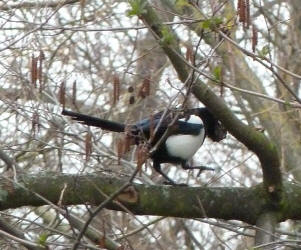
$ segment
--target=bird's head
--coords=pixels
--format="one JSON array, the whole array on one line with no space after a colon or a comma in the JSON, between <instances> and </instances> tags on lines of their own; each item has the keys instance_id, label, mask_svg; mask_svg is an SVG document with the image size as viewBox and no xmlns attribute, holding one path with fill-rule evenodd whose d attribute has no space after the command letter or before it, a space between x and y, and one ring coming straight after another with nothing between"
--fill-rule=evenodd
<instances>
[{"instance_id":1,"label":"bird's head","mask_svg":"<svg viewBox=\"0 0 301 250\"><path fill-rule=\"evenodd\" d=\"M194 110L194 114L197 115L203 120L207 136L213 141L218 142L226 138L227 132L227 131L220 121L206 108L197 108L195 109Z\"/></svg>"}]
</instances>

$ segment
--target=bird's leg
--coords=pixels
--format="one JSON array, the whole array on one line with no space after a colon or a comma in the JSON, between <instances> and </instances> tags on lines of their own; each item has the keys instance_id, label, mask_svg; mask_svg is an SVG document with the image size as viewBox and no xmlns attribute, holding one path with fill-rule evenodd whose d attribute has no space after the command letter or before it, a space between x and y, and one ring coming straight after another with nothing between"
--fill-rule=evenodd
<instances>
[{"instance_id":1,"label":"bird's leg","mask_svg":"<svg viewBox=\"0 0 301 250\"><path fill-rule=\"evenodd\" d=\"M172 185L176 185L176 183L171 179L161 170L161 166L159 162L155 161L154 160L153 165L154 169L165 178L168 182L168 184Z\"/></svg>"},{"instance_id":2,"label":"bird's leg","mask_svg":"<svg viewBox=\"0 0 301 250\"><path fill-rule=\"evenodd\" d=\"M182 168L186 170L193 169L198 169L199 171L198 176L200 175L202 171L207 170L214 171L215 169L210 167L202 166L191 166L186 162L182 162L181 167L182 165Z\"/></svg>"},{"instance_id":3,"label":"bird's leg","mask_svg":"<svg viewBox=\"0 0 301 250\"><path fill-rule=\"evenodd\" d=\"M179 186L177 185L182 186L188 186L185 184L178 184L176 183L171 179L161 170L161 166L159 162L155 161L154 160L153 165L154 169L166 179L166 180L168 180L163 183L167 185Z\"/></svg>"}]
</instances>

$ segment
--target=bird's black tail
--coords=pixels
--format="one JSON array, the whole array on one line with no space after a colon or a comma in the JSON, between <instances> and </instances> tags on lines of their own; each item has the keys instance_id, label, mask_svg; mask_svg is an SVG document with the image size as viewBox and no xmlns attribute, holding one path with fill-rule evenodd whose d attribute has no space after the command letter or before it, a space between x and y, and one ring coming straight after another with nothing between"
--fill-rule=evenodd
<instances>
[{"instance_id":1,"label":"bird's black tail","mask_svg":"<svg viewBox=\"0 0 301 250\"><path fill-rule=\"evenodd\" d=\"M73 120L78 121L86 125L91 126L97 127L101 128L105 130L117 132L124 132L126 125L124 124L119 123L94 117L78 113L66 110L62 110L62 115L68 116L72 117Z\"/></svg>"}]
</instances>

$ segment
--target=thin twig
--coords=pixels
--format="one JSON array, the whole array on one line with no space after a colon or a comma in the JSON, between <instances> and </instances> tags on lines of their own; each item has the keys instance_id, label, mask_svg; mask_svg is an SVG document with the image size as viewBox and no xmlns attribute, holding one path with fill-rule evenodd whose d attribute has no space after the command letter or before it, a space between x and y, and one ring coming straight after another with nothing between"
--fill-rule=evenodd
<instances>
[{"instance_id":1,"label":"thin twig","mask_svg":"<svg viewBox=\"0 0 301 250\"><path fill-rule=\"evenodd\" d=\"M127 182L123 185L117 190L113 193L104 201L100 204L90 216L83 227L78 236L72 248L72 250L76 250L78 247L80 243L81 238L83 237L89 225L93 219L108 203L112 201L125 189L130 186L132 182L139 170L137 167L136 169L132 175Z\"/></svg>"},{"instance_id":2,"label":"thin twig","mask_svg":"<svg viewBox=\"0 0 301 250\"><path fill-rule=\"evenodd\" d=\"M271 71L282 84L300 104L301 102L301 100L294 92L289 85L286 84L279 75L280 74L277 74L273 68L274 67L278 68L279 70L283 71L291 76L300 80L301 80L301 76L293 73L287 70L286 70L279 66L273 63L272 61L265 57L256 55L256 54L249 51L243 48L233 40L227 36L224 32L220 31L218 31L218 32L221 36L232 44L245 54L251 57L258 62ZM263 62L265 61L271 64L271 66L270 66Z\"/></svg>"},{"instance_id":3,"label":"thin twig","mask_svg":"<svg viewBox=\"0 0 301 250\"><path fill-rule=\"evenodd\" d=\"M166 218L167 217L161 217L159 218L158 218L154 220L142 225L142 227L140 227L116 239L116 241L119 241L125 238L129 237L138 233L149 227L149 226L154 224Z\"/></svg>"},{"instance_id":4,"label":"thin twig","mask_svg":"<svg viewBox=\"0 0 301 250\"><path fill-rule=\"evenodd\" d=\"M1 235L17 242L18 242L27 247L30 249L46 249L46 247L44 247L36 243L23 239L20 238L6 232L0 229L0 235Z\"/></svg>"},{"instance_id":5,"label":"thin twig","mask_svg":"<svg viewBox=\"0 0 301 250\"><path fill-rule=\"evenodd\" d=\"M289 102L276 98L272 97L259 93L248 90L243 89L235 87L232 85L223 81L222 80L222 84L227 87L231 89L239 91L244 93L249 94L256 96L273 101L280 103L284 105L289 105L295 108L301 108L301 101L299 105L297 102ZM188 66L191 68L192 68L203 76L210 80L214 83L219 84L221 84L221 82L216 80L215 78L204 72L195 67L184 58L176 51L172 51L177 54L179 58L180 59Z\"/></svg>"}]
</instances>

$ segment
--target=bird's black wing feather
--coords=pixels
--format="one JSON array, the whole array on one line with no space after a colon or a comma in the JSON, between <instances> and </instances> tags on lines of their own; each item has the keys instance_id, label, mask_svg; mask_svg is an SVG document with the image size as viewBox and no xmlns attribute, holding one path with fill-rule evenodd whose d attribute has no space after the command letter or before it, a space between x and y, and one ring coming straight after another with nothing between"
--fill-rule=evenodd
<instances>
[{"instance_id":1,"label":"bird's black wing feather","mask_svg":"<svg viewBox=\"0 0 301 250\"><path fill-rule=\"evenodd\" d=\"M163 112L160 112L156 114L151 118L146 119L142 120L135 124L137 130L142 132L147 135L149 135L151 129L155 129L157 128L157 133L158 135L162 135L167 129L172 122L175 114L169 113L162 119ZM196 135L200 134L200 130L205 127L201 124L197 124L189 123L184 120L178 120L184 118L181 114L176 122L175 121L170 131L170 134Z\"/></svg>"},{"instance_id":2,"label":"bird's black wing feather","mask_svg":"<svg viewBox=\"0 0 301 250\"><path fill-rule=\"evenodd\" d=\"M91 126L102 128L102 129L115 132L124 132L125 128L126 125L124 124L111 121L94 117L78 113L72 111L64 110L62 111L62 115L68 116L72 117L73 120L78 121L86 125Z\"/></svg>"}]
</instances>

